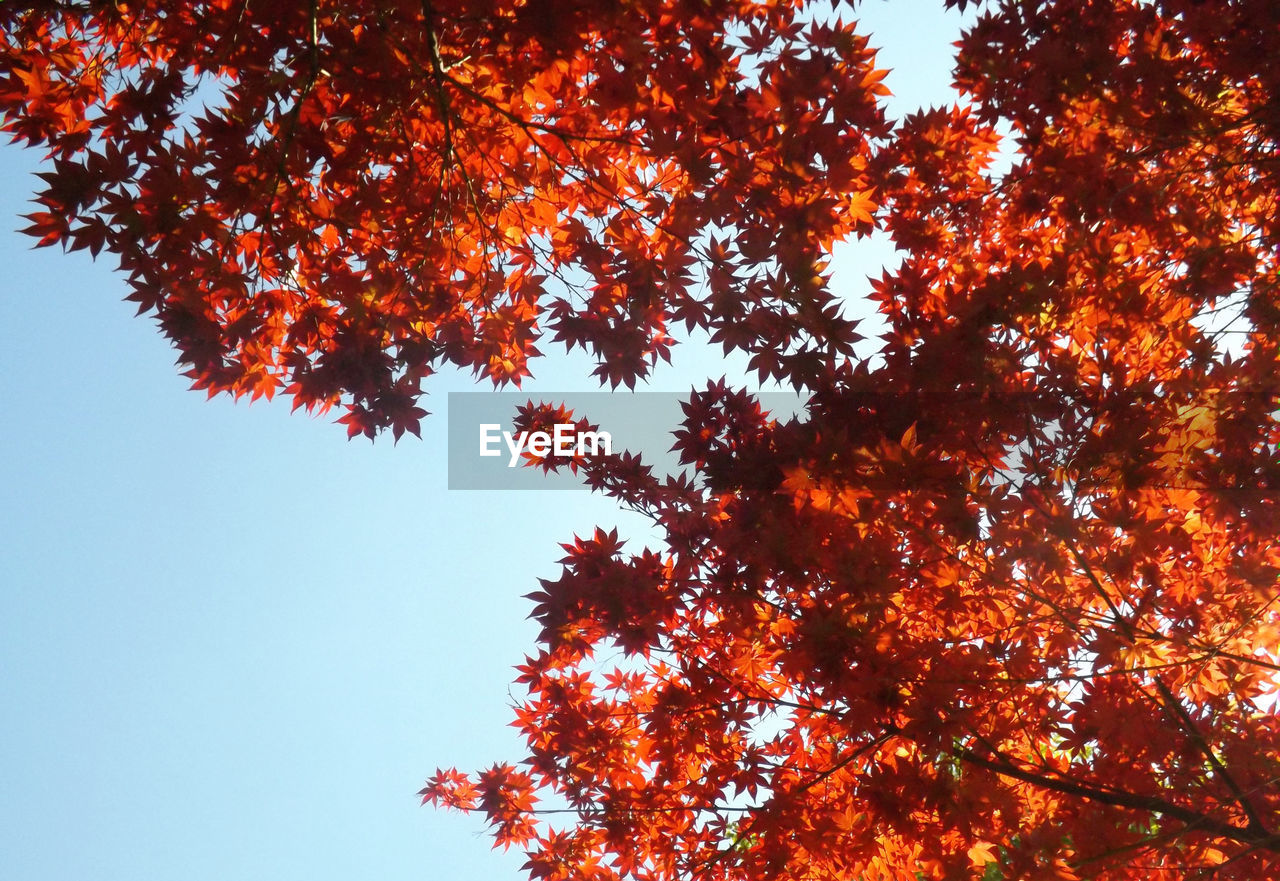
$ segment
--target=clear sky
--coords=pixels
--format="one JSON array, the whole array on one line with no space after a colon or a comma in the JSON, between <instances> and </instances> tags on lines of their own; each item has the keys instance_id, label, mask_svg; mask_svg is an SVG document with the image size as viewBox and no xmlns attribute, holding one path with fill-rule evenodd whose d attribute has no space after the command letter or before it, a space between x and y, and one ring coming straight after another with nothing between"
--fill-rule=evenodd
<instances>
[{"instance_id":1,"label":"clear sky","mask_svg":"<svg viewBox=\"0 0 1280 881\"><path fill-rule=\"evenodd\" d=\"M521 755L510 714L512 669L532 649L535 632L524 595L557 571L558 543L602 523L643 538L643 526L585 492L449 492L446 488L444 393L474 388L460 377L435 383L421 440L347 441L342 426L290 413L288 400L248 405L189 391L151 320L135 318L111 258L30 249L29 238L0 232L0 663L0 877L12 881L247 881L516 880L523 855L491 850L480 819L419 807L414 793L438 765L470 770ZM942 13L940 0L870 0L860 14L890 72L894 113L953 100L947 85L959 15ZM22 227L37 153L0 148L0 214L8 231ZM681 390L725 371L720 356L688 348L653 381L656 389ZM533 392L591 388L581 364L567 366L557 354L534 365ZM887 255L863 246L842 255L837 285L856 294Z\"/></svg>"}]
</instances>

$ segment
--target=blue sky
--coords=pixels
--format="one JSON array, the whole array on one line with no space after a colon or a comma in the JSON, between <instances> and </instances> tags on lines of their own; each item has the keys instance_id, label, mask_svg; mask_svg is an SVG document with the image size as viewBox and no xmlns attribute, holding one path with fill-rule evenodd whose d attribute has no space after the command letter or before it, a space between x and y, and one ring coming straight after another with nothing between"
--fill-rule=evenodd
<instances>
[{"instance_id":1,"label":"blue sky","mask_svg":"<svg viewBox=\"0 0 1280 881\"><path fill-rule=\"evenodd\" d=\"M444 393L474 388L462 377L447 377L433 386L422 441L347 441L342 426L290 413L287 400L249 405L191 392L150 320L135 318L111 259L29 248L29 238L5 232L0 235L0 673L0 877L14 881L181 879L185 881L515 880L523 857L491 850L480 820L419 807L414 793L438 765L474 769L521 754L511 722L510 679L536 636L523 595L557 570L558 544L601 523L643 538L643 525L583 492L449 492L446 488ZM861 16L889 68L894 112L949 100L950 49L959 21L930 0L870 0ZM37 154L0 148L0 212L10 230L23 226ZM684 390L725 369L719 354L688 348L653 381L654 389ZM581 361L566 364L557 354L535 365L533 392L591 388ZM861 246L841 254L838 284L856 293L887 254Z\"/></svg>"}]
</instances>

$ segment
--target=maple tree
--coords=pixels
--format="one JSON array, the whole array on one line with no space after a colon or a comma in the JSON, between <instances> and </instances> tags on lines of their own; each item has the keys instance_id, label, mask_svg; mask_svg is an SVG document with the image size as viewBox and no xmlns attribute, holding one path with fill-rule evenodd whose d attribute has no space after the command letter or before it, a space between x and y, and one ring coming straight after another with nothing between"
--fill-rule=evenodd
<instances>
[{"instance_id":1,"label":"maple tree","mask_svg":"<svg viewBox=\"0 0 1280 881\"><path fill-rule=\"evenodd\" d=\"M589 2L400 2L267 4L216 0L201 2L8 2L0 12L5 37L0 99L9 132L21 142L45 145L53 164L29 231L42 241L117 253L140 311L155 313L201 389L271 397L280 387L309 410L342 404L350 433L417 431L422 381L443 363L461 364L502 383L524 377L540 331L594 353L608 382L631 384L669 350L671 321L715 329L737 326L743 308L726 284L712 301L697 295L691 265L744 254L783 262L771 275L776 300L804 282L814 247L871 225L864 144L886 129L867 40L841 27L803 23L793 4L714 0L597 4ZM768 336L822 333L837 341L849 332L832 312L790 316L775 308ZM740 231L733 246L710 242L710 231L732 225ZM547 279L563 281L553 297Z\"/></svg>"},{"instance_id":2,"label":"maple tree","mask_svg":"<svg viewBox=\"0 0 1280 881\"><path fill-rule=\"evenodd\" d=\"M632 453L574 461L591 486L652 519L664 541L632 554L608 531L567 544L562 574L533 593L541 646L520 669L526 760L472 775L442 770L423 789L424 800L487 814L499 844L521 846L537 879L1280 878L1280 562L1277 293L1280 11L1268 0L1011 0L983 5L958 47L955 76L965 102L888 122L873 51L854 25L784 0L286 4L220 3L37 2L1 5L0 103L7 132L47 149L52 165L29 231L43 242L118 254L140 309L156 313L201 389L267 397L280 388L309 410L340 405L350 434L416 431L423 380L448 361L503 383L525 376L541 332L597 355L602 382L633 384L670 351L676 322L749 356L752 370L813 395L803 419L772 420L751 396L715 382L690 398L676 445L692 476L658 476ZM828 284L825 258L834 242L878 228L905 256L872 286L885 331L870 354ZM1014 151L1007 170L996 161L1003 129ZM523 425L571 416L528 408Z\"/></svg>"}]
</instances>

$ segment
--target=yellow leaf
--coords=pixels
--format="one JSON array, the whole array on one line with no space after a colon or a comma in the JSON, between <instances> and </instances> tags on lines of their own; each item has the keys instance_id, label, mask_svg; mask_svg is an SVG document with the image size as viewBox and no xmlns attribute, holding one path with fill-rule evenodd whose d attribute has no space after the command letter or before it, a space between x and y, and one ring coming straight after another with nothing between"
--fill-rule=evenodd
<instances>
[{"instance_id":1,"label":"yellow leaf","mask_svg":"<svg viewBox=\"0 0 1280 881\"><path fill-rule=\"evenodd\" d=\"M996 846L989 842L979 841L969 848L967 854L971 862L974 866L981 867L998 860L993 851Z\"/></svg>"}]
</instances>

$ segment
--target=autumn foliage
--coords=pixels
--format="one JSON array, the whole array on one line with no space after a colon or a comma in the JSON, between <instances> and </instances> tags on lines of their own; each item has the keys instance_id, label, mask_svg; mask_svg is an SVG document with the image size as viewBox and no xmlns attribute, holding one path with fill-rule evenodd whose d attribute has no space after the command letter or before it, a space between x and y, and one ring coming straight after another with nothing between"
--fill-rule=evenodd
<instances>
[{"instance_id":1,"label":"autumn foliage","mask_svg":"<svg viewBox=\"0 0 1280 881\"><path fill-rule=\"evenodd\" d=\"M519 381L543 336L594 353L603 383L632 385L671 350L677 324L749 356L752 370L813 395L804 418L776 421L750 395L716 382L690 398L676 447L693 475L669 479L629 453L574 463L594 488L651 517L663 537L657 548L629 550L609 531L567 543L562 573L531 594L541 642L519 671L526 758L473 775L442 770L423 789L424 800L486 814L499 844L524 849L534 880L1280 878L1280 515L1280 275L1280 9L1270 0L1010 0L982 5L957 50L958 104L888 121L869 37L823 8L782 0L387 2L138 2L4 3L0 87L5 129L51 158L29 231L43 242L116 254L141 310L157 315L199 388L258 396L282 390L307 409L340 406L350 434L417 431L423 380L446 362L499 381ZM875 230L889 234L904 258L873 282L877 340L862 341L825 269L832 243Z\"/></svg>"}]
</instances>

